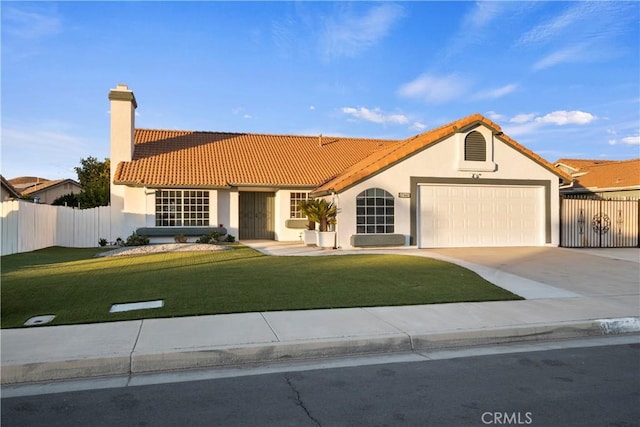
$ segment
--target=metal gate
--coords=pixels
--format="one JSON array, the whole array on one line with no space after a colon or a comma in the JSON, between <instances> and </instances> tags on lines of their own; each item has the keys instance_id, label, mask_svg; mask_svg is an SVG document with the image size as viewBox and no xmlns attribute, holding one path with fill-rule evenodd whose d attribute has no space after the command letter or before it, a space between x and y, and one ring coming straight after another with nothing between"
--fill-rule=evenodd
<instances>
[{"instance_id":1,"label":"metal gate","mask_svg":"<svg viewBox=\"0 0 640 427\"><path fill-rule=\"evenodd\" d=\"M563 196L560 201L561 240L560 245L564 247L578 247L582 248L597 247L605 248L610 247L640 247L640 200L612 200Z\"/></svg>"}]
</instances>

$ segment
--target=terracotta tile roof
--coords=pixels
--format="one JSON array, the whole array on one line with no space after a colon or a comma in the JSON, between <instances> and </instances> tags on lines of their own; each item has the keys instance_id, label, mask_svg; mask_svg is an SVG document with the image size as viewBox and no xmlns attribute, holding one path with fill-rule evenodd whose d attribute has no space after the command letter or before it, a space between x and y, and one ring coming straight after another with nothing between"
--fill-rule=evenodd
<instances>
[{"instance_id":1,"label":"terracotta tile roof","mask_svg":"<svg viewBox=\"0 0 640 427\"><path fill-rule=\"evenodd\" d=\"M136 129L133 161L120 163L117 168L114 183L119 184L155 187L186 187L223 188L233 186L266 186L317 187L315 192L339 191L469 126L483 123L498 133L502 132L498 125L479 114L475 114L405 140L389 140L342 137L276 135L166 130ZM502 134L498 138L569 182L568 175L507 136Z\"/></svg>"},{"instance_id":2,"label":"terracotta tile roof","mask_svg":"<svg viewBox=\"0 0 640 427\"><path fill-rule=\"evenodd\" d=\"M557 165L561 164L569 167L576 171L577 171L583 168L601 164L611 163L616 161L611 160L591 159L560 159L555 162L556 166Z\"/></svg>"},{"instance_id":3,"label":"terracotta tile roof","mask_svg":"<svg viewBox=\"0 0 640 427\"><path fill-rule=\"evenodd\" d=\"M314 194L324 194L331 191L341 191L373 174L382 170L432 145L453 135L460 130L478 124L484 124L500 135L496 137L511 146L557 175L567 182L571 182L571 177L563 171L556 168L545 160L506 135L502 134L501 128L496 124L480 114L474 114L413 137L374 153L352 166L336 177L326 182L314 190Z\"/></svg>"},{"instance_id":4,"label":"terracotta tile roof","mask_svg":"<svg viewBox=\"0 0 640 427\"><path fill-rule=\"evenodd\" d=\"M602 160L569 160L574 163L570 163L565 159L560 159L555 163L561 163L578 168L574 175L574 182L573 189L578 190L582 189L595 190L636 187L640 187L640 158L622 161Z\"/></svg>"},{"instance_id":5,"label":"terracotta tile roof","mask_svg":"<svg viewBox=\"0 0 640 427\"><path fill-rule=\"evenodd\" d=\"M222 188L232 186L275 186L314 187L335 176L372 153L397 142L389 140L319 136L266 135L258 134L136 129L134 151L132 161L119 163L114 180L116 184L156 187L195 187Z\"/></svg>"},{"instance_id":6,"label":"terracotta tile roof","mask_svg":"<svg viewBox=\"0 0 640 427\"><path fill-rule=\"evenodd\" d=\"M75 181L71 179L62 179L58 180L47 180L38 184L31 186L26 189L22 191L22 195L28 195L36 193L40 191L66 183L73 183L79 187L81 185Z\"/></svg>"}]
</instances>

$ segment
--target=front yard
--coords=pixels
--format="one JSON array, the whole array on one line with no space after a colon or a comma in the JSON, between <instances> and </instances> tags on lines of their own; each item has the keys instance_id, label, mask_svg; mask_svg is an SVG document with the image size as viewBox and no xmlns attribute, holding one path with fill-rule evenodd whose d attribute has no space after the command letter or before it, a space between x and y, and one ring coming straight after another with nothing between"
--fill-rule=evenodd
<instances>
[{"instance_id":1,"label":"front yard","mask_svg":"<svg viewBox=\"0 0 640 427\"><path fill-rule=\"evenodd\" d=\"M493 285L467 269L451 264L426 258L401 255L359 255L300 257L270 257L244 246L236 246L233 250L208 252L177 252L110 258L94 258L102 249L51 248L1 257L1 328L19 327L32 316L56 314L52 325L100 322L148 318L263 311L423 304L521 299L515 295ZM112 304L164 299L164 308L108 313Z\"/></svg>"}]
</instances>

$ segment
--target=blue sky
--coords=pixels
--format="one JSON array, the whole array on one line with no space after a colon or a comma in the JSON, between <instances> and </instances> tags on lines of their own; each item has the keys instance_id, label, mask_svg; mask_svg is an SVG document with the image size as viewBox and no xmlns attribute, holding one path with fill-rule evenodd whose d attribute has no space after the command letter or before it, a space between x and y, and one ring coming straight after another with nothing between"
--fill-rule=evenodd
<instances>
[{"instance_id":1,"label":"blue sky","mask_svg":"<svg viewBox=\"0 0 640 427\"><path fill-rule=\"evenodd\" d=\"M1 108L1 173L7 178L29 175L52 179L76 177L73 168L89 155L102 159L109 156L109 90L119 83L128 84L137 97L136 127L262 133L405 138L477 112L493 119L511 137L550 161L563 157L621 159L640 157L640 3L632 2L232 2L1 2Z\"/></svg>"}]
</instances>

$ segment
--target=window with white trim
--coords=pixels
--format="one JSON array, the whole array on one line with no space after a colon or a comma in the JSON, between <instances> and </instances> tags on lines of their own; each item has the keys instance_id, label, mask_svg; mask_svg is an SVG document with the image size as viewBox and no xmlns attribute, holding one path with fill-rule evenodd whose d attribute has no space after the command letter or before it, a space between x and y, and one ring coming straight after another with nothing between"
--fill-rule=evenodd
<instances>
[{"instance_id":1,"label":"window with white trim","mask_svg":"<svg viewBox=\"0 0 640 427\"><path fill-rule=\"evenodd\" d=\"M362 234L377 234L394 233L394 197L388 192L379 188L370 188L360 193L356 198L356 221L357 233Z\"/></svg>"},{"instance_id":2,"label":"window with white trim","mask_svg":"<svg viewBox=\"0 0 640 427\"><path fill-rule=\"evenodd\" d=\"M155 197L156 226L162 227L179 226L209 226L209 191L197 190L157 190Z\"/></svg>"},{"instance_id":3,"label":"window with white trim","mask_svg":"<svg viewBox=\"0 0 640 427\"><path fill-rule=\"evenodd\" d=\"M294 219L295 218L307 218L299 211L298 206L300 202L309 199L309 193L301 192L291 192L290 195L290 218Z\"/></svg>"}]
</instances>

